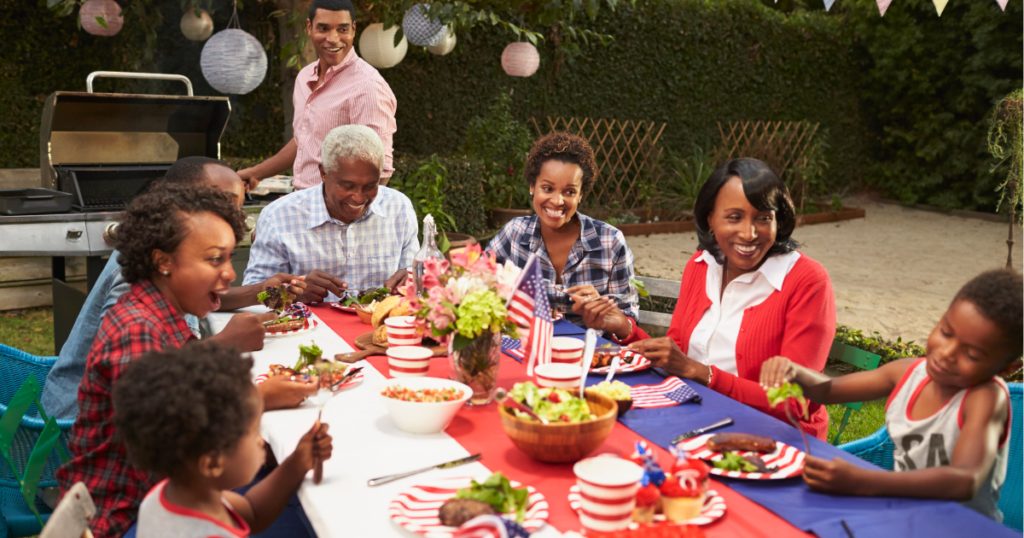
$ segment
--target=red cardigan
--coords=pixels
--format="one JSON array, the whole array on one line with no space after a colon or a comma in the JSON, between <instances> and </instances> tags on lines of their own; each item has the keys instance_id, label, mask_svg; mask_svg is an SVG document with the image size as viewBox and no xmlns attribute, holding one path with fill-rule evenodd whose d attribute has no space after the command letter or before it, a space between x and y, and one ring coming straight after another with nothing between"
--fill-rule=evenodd
<instances>
[{"instance_id":1,"label":"red cardigan","mask_svg":"<svg viewBox=\"0 0 1024 538\"><path fill-rule=\"evenodd\" d=\"M769 408L765 392L759 384L761 364L770 358L781 354L798 364L822 372L835 335L836 317L834 294L828 274L821 264L802 254L784 280L782 290L773 292L763 303L745 310L736 346L737 376L713 367L711 389L787 422L784 410ZM690 335L712 302L706 293L707 264L698 261L703 252L697 250L684 269L678 301L667 336L673 339L684 353L688 351ZM807 433L826 441L828 430L828 415L824 406L809 402L809 419L800 423ZM650 337L637 326L626 342L630 342Z\"/></svg>"}]
</instances>

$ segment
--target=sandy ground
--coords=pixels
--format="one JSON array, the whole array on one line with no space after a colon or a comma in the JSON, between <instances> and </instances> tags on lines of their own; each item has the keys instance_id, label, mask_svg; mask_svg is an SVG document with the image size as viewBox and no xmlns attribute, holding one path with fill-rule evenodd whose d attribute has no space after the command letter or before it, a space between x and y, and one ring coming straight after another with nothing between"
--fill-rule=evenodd
<instances>
[{"instance_id":1,"label":"sandy ground","mask_svg":"<svg viewBox=\"0 0 1024 538\"><path fill-rule=\"evenodd\" d=\"M838 323L868 332L877 331L887 338L913 340L922 345L960 286L982 271L1005 266L1007 225L979 220L962 218L862 200L857 205L866 208L866 217L838 223L812 225L798 228L793 236L802 244L801 252L820 262L829 271L836 297ZM638 274L678 280L681 271L698 244L695 233L627 237ZM1020 230L1016 228L1013 260L1016 270L1021 271L1024 258Z\"/></svg>"}]
</instances>

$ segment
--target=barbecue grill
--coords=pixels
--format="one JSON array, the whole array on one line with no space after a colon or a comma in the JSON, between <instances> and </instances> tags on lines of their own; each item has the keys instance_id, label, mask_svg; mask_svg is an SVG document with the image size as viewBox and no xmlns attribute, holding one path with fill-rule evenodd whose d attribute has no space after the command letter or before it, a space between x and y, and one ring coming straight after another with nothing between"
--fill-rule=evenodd
<instances>
[{"instance_id":1,"label":"barbecue grill","mask_svg":"<svg viewBox=\"0 0 1024 538\"><path fill-rule=\"evenodd\" d=\"M58 352L84 301L84 294L65 283L65 256L87 256L88 285L90 289L106 263L102 256L112 253L117 222L124 207L153 182L161 180L170 166L178 159L189 156L220 157L220 140L232 109L227 97L194 96L189 78L180 75L109 72L90 73L86 81L87 92L55 91L45 100L40 129L40 163L41 187L71 195L70 212L0 217L0 256L53 256L55 332ZM166 80L184 82L188 95L158 95L93 93L93 81L99 77ZM254 227L259 203L245 209L254 218L249 224ZM248 250L236 259L243 270Z\"/></svg>"}]
</instances>

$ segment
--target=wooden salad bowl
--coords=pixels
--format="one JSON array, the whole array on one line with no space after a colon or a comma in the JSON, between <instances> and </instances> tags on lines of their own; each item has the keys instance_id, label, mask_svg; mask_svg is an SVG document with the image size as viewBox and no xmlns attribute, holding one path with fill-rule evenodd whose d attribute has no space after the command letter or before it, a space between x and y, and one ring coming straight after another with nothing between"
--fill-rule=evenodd
<instances>
[{"instance_id":1,"label":"wooden salad bowl","mask_svg":"<svg viewBox=\"0 0 1024 538\"><path fill-rule=\"evenodd\" d=\"M577 462L598 448L610 434L616 421L618 406L610 397L588 390L585 395L592 414L597 415L594 420L576 423L551 422L547 425L535 421L519 419L504 406L500 405L498 410L503 427L515 446L533 458L543 462L554 463Z\"/></svg>"}]
</instances>

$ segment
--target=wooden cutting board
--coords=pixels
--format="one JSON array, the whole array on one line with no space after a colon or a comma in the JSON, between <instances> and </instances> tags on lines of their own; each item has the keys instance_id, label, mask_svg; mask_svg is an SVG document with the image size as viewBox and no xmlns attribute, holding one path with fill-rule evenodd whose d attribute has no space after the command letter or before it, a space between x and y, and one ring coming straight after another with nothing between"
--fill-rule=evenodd
<instances>
[{"instance_id":1,"label":"wooden cutting board","mask_svg":"<svg viewBox=\"0 0 1024 538\"><path fill-rule=\"evenodd\" d=\"M348 363L352 363L370 356L382 355L386 354L387 345L379 346L372 343L372 337L373 331L357 336L354 343L361 351L335 355L335 360ZM435 357L446 356L448 353L447 348L437 345L424 345L429 349L431 349ZM433 340L425 339L423 344L434 343Z\"/></svg>"}]
</instances>

